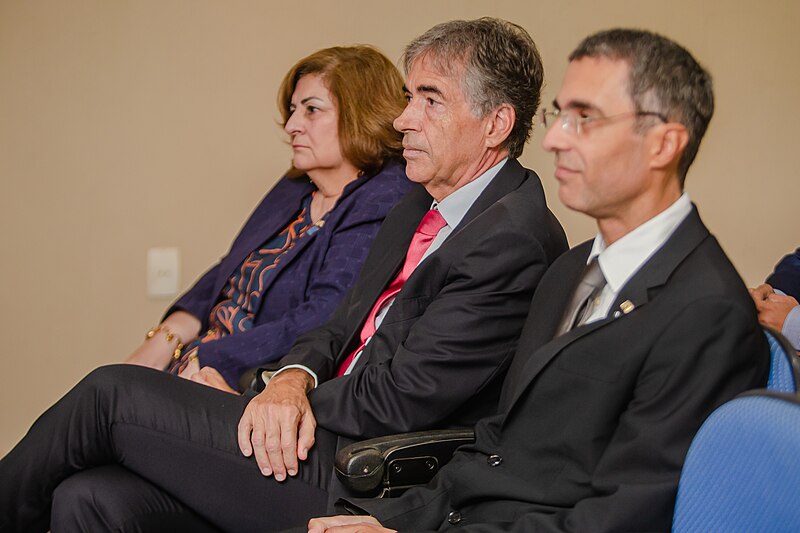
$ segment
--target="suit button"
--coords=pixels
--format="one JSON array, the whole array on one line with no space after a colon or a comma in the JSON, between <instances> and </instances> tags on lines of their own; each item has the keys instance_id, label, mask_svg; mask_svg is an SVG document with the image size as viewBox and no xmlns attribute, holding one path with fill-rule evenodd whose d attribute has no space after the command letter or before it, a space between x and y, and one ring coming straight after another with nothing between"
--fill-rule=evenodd
<instances>
[{"instance_id":1,"label":"suit button","mask_svg":"<svg viewBox=\"0 0 800 533\"><path fill-rule=\"evenodd\" d=\"M460 512L456 511L453 511L448 514L448 518L447 519L449 523L453 525L457 524L462 521L462 516Z\"/></svg>"},{"instance_id":2,"label":"suit button","mask_svg":"<svg viewBox=\"0 0 800 533\"><path fill-rule=\"evenodd\" d=\"M503 460L501 456L499 455L493 454L488 457L487 460L488 465L492 467L496 467L502 464Z\"/></svg>"}]
</instances>

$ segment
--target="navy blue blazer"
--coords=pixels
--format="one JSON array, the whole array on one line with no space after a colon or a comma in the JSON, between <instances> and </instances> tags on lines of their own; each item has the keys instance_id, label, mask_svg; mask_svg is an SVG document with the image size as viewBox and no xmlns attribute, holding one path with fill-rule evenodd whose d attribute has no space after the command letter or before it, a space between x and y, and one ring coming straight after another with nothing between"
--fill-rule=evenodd
<instances>
[{"instance_id":1,"label":"navy blue blazer","mask_svg":"<svg viewBox=\"0 0 800 533\"><path fill-rule=\"evenodd\" d=\"M391 162L374 176L363 176L348 185L320 229L302 239L282 258L264 289L266 295L254 316L254 329L201 344L198 353L200 365L215 367L234 388L241 374L246 370L280 358L287 352L299 335L324 323L345 293L355 282L373 240L384 218L391 209L414 185L406 177L403 163ZM208 328L209 314L231 276L250 253L284 228L300 210L302 200L315 189L307 178L284 178L267 194L244 225L227 254L174 303L165 316L177 310L189 312L201 321L203 330Z\"/></svg>"},{"instance_id":2,"label":"navy blue blazer","mask_svg":"<svg viewBox=\"0 0 800 533\"><path fill-rule=\"evenodd\" d=\"M767 278L766 283L770 284L773 288L778 289L786 294L794 297L795 299L800 300L800 247L795 252L784 257L776 266L773 273Z\"/></svg>"}]
</instances>

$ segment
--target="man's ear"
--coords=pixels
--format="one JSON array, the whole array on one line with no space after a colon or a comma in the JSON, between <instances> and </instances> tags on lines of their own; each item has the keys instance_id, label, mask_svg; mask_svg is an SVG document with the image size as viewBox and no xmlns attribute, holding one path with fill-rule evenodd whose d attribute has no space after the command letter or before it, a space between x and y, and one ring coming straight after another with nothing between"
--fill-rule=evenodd
<instances>
[{"instance_id":1,"label":"man's ear","mask_svg":"<svg viewBox=\"0 0 800 533\"><path fill-rule=\"evenodd\" d=\"M656 126L650 131L653 135L651 147L651 167L661 169L672 166L677 167L681 156L685 149L688 142L688 132L683 124L671 122Z\"/></svg>"},{"instance_id":2,"label":"man's ear","mask_svg":"<svg viewBox=\"0 0 800 533\"><path fill-rule=\"evenodd\" d=\"M485 125L485 142L487 147L494 148L501 146L506 141L512 130L515 122L516 116L514 108L509 104L501 104L487 115Z\"/></svg>"}]
</instances>

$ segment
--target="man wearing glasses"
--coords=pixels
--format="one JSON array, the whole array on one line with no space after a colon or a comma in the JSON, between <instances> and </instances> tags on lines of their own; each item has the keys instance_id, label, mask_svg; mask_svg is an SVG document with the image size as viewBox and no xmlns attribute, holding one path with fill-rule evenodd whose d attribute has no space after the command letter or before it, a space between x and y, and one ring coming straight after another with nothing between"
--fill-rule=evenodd
<instances>
[{"instance_id":1,"label":"man wearing glasses","mask_svg":"<svg viewBox=\"0 0 800 533\"><path fill-rule=\"evenodd\" d=\"M711 411L744 390L765 385L768 371L768 349L746 288L683 189L684 179L714 110L710 77L685 49L663 37L643 31L613 30L587 37L573 53L553 111L542 114L549 128L543 144L554 155L560 200L570 208L595 218L599 235L560 257L545 275L533 299L530 316L502 390L499 415L484 419L476 425L476 443L461 450L430 484L392 500L340 500L341 508L359 516L343 516L311 520L311 531L386 531L379 523L402 530L517 531L669 531L681 467L693 435Z\"/></svg>"}]
</instances>

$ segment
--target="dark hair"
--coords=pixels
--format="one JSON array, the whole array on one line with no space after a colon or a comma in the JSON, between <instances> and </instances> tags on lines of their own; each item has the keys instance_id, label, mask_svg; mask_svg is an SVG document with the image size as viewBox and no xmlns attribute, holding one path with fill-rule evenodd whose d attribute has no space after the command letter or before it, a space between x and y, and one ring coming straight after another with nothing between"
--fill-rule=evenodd
<instances>
[{"instance_id":1,"label":"dark hair","mask_svg":"<svg viewBox=\"0 0 800 533\"><path fill-rule=\"evenodd\" d=\"M711 75L702 68L688 51L670 39L648 31L624 29L613 29L594 34L582 41L569 57L571 62L586 57L603 57L627 62L630 68L629 93L637 111L652 111L661 113L670 120L683 124L688 132L689 139L678 165L679 178L683 184L688 169L694 160L714 110L714 99Z\"/></svg>"},{"instance_id":2,"label":"dark hair","mask_svg":"<svg viewBox=\"0 0 800 533\"><path fill-rule=\"evenodd\" d=\"M505 144L512 158L519 157L530 135L534 117L540 101L540 93L544 75L542 62L535 44L529 34L521 26L499 19L489 17L470 21L458 20L436 25L406 46L403 62L407 74L413 62L423 56L429 57L443 73L454 74L463 68L462 87L475 115L482 117L502 104L509 104L515 109L516 120Z\"/></svg>"},{"instance_id":3,"label":"dark hair","mask_svg":"<svg viewBox=\"0 0 800 533\"><path fill-rule=\"evenodd\" d=\"M320 50L298 61L285 75L278 93L278 104L285 124L290 115L291 99L299 79L308 74L319 74L334 99L338 109L338 132L343 157L365 173L373 173L381 168L387 159L400 158L402 150L402 135L393 128L393 120L401 114L406 104L402 88L403 80L399 72L389 59L373 47L365 45L343 47L333 47Z\"/></svg>"}]
</instances>

